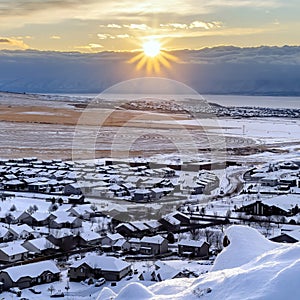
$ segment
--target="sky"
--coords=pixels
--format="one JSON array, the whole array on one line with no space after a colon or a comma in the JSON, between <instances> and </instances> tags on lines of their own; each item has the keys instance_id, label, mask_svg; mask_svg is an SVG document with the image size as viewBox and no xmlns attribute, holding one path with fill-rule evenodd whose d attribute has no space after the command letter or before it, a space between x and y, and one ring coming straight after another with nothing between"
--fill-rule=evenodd
<instances>
[{"instance_id":1,"label":"sky","mask_svg":"<svg viewBox=\"0 0 300 300\"><path fill-rule=\"evenodd\" d=\"M192 0L84 0L0 0L0 90L5 91L52 93L79 93L100 92L121 81L148 76L169 78L185 83L200 93L284 95L300 95L300 0ZM161 51L153 58L143 51L143 46L149 42L157 41L161 46Z\"/></svg>"},{"instance_id":2,"label":"sky","mask_svg":"<svg viewBox=\"0 0 300 300\"><path fill-rule=\"evenodd\" d=\"M160 41L165 50L192 49L198 49L223 45L232 45L242 47L254 47L262 45L276 46L291 45L300 45L300 0L166 0L153 0L149 1L133 0L64 0L0 0L0 49L20 50L31 49L46 51L75 51L91 53L103 51L133 51L141 49L144 42L151 37Z\"/></svg>"},{"instance_id":3,"label":"sky","mask_svg":"<svg viewBox=\"0 0 300 300\"><path fill-rule=\"evenodd\" d=\"M136 62L130 63L135 53L127 52L102 52L96 53L62 52L27 50L0 50L0 91L51 93L98 93L123 81L136 78L153 76L172 79L185 84L202 94L236 94L259 95L275 95L300 96L300 46L293 46L273 47L267 46L242 48L230 46L220 46L195 50L178 50L167 53L181 59L174 61L170 61L170 66L161 64L160 73L150 72L145 68L137 68Z\"/></svg>"}]
</instances>

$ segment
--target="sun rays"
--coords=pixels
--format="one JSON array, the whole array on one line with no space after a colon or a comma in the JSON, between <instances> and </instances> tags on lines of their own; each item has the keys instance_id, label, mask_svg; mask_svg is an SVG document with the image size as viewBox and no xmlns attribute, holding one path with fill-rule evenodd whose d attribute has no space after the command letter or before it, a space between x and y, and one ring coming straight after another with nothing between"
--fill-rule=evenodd
<instances>
[{"instance_id":1,"label":"sun rays","mask_svg":"<svg viewBox=\"0 0 300 300\"><path fill-rule=\"evenodd\" d=\"M158 40L154 39L149 39L143 43L143 49L139 53L129 60L129 63L136 63L136 70L146 69L147 73L161 73L161 67L171 68L171 62L177 62L178 58L172 54L168 53L161 48L163 44L161 44Z\"/></svg>"}]
</instances>

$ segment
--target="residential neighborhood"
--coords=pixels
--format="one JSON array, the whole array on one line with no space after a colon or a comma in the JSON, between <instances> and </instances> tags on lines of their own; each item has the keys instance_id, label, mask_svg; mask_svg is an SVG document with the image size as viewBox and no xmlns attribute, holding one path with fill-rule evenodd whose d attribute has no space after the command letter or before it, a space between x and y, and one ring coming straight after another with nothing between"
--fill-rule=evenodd
<instances>
[{"instance_id":1,"label":"residential neighborhood","mask_svg":"<svg viewBox=\"0 0 300 300\"><path fill-rule=\"evenodd\" d=\"M115 162L103 160L96 163L86 162L72 163L59 160L40 161L32 158L1 160L0 172L1 176L0 245L0 272L1 292L17 289L18 294L27 293L28 289L48 284L47 296L72 294L72 290L80 283L82 291L91 287L94 292L106 286L119 286L128 281L155 282L173 278L184 278L196 277L207 270L223 247L224 231L230 224L247 224L259 229L271 240L277 242L294 243L299 241L300 165L298 160L274 162L257 167L235 166L231 164L223 175L218 170L209 170L209 164L200 163L195 169L182 171L180 166L172 165L150 169L148 161ZM121 216L135 210L137 205L159 205L161 213L149 214L150 218L144 218L144 212L129 219ZM229 195L231 187L227 181L236 171L242 174L240 188ZM61 289L55 288L62 281L67 285ZM180 268L171 263L180 260ZM163 211L161 205L166 205ZM201 262L196 268L196 262Z\"/></svg>"}]
</instances>

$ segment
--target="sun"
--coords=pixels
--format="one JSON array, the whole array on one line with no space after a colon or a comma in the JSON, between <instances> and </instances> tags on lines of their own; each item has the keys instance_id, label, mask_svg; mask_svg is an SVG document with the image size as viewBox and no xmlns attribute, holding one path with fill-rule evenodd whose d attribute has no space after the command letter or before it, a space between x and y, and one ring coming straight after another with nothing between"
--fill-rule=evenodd
<instances>
[{"instance_id":1,"label":"sun","mask_svg":"<svg viewBox=\"0 0 300 300\"><path fill-rule=\"evenodd\" d=\"M149 40L143 44L143 50L145 55L153 58L160 54L161 46L161 45L158 41L154 40Z\"/></svg>"},{"instance_id":2,"label":"sun","mask_svg":"<svg viewBox=\"0 0 300 300\"><path fill-rule=\"evenodd\" d=\"M136 63L136 69L139 70L145 68L148 73L161 73L161 66L168 68L171 68L171 62L177 62L179 61L177 57L169 53L161 47L165 44L159 40L152 37L148 37L147 40L142 43L142 49L139 50L138 54L133 57L129 60L129 63Z\"/></svg>"}]
</instances>

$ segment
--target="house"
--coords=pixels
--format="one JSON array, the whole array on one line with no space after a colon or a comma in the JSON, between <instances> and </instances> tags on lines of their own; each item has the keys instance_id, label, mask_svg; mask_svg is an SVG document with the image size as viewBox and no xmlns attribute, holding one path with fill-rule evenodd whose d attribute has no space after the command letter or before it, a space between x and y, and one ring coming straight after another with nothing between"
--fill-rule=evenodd
<instances>
[{"instance_id":1,"label":"house","mask_svg":"<svg viewBox=\"0 0 300 300\"><path fill-rule=\"evenodd\" d=\"M49 214L50 213L36 211L31 214L29 212L25 211L19 215L17 219L18 223L21 223L26 224L32 226L45 226L49 225L51 217Z\"/></svg>"},{"instance_id":2,"label":"house","mask_svg":"<svg viewBox=\"0 0 300 300\"><path fill-rule=\"evenodd\" d=\"M113 234L109 234L111 233L108 234L103 238L101 243L103 247L104 246L111 246L117 241L120 239L124 239L124 237L120 234L119 233Z\"/></svg>"},{"instance_id":3,"label":"house","mask_svg":"<svg viewBox=\"0 0 300 300\"><path fill-rule=\"evenodd\" d=\"M57 267L53 261L44 261L23 265L11 267L1 270L0 275L0 282L2 282L2 286L3 290L7 290L12 287L17 287L21 289L26 288L39 284L47 283L59 280L60 275L60 271Z\"/></svg>"},{"instance_id":4,"label":"house","mask_svg":"<svg viewBox=\"0 0 300 300\"><path fill-rule=\"evenodd\" d=\"M264 186L268 186L273 187L277 185L278 183L278 178L275 176L267 176L263 178L260 181L261 185Z\"/></svg>"},{"instance_id":5,"label":"house","mask_svg":"<svg viewBox=\"0 0 300 300\"><path fill-rule=\"evenodd\" d=\"M80 219L89 220L91 216L92 216L96 213L90 207L90 205L81 205L79 206L73 206L69 209L67 210L72 216L80 218Z\"/></svg>"},{"instance_id":6,"label":"house","mask_svg":"<svg viewBox=\"0 0 300 300\"><path fill-rule=\"evenodd\" d=\"M46 192L48 187L49 187L49 183L45 181L39 181L35 182L28 184L28 191L33 192Z\"/></svg>"},{"instance_id":7,"label":"house","mask_svg":"<svg viewBox=\"0 0 300 300\"><path fill-rule=\"evenodd\" d=\"M174 214L167 214L169 215L162 216L162 217L159 221L163 226L166 230L174 232L180 230L180 226L181 224L180 220L179 220L172 215Z\"/></svg>"},{"instance_id":8,"label":"house","mask_svg":"<svg viewBox=\"0 0 300 300\"><path fill-rule=\"evenodd\" d=\"M155 281L162 281L170 279L172 279L180 277L181 271L174 268L170 266L166 263L162 261L159 261L155 262L155 270L153 275Z\"/></svg>"},{"instance_id":9,"label":"house","mask_svg":"<svg viewBox=\"0 0 300 300\"><path fill-rule=\"evenodd\" d=\"M80 232L80 233L78 236L78 244L81 246L100 245L101 243L102 238L101 235L93 231L88 230L90 231L85 230L84 232Z\"/></svg>"},{"instance_id":10,"label":"house","mask_svg":"<svg viewBox=\"0 0 300 300\"><path fill-rule=\"evenodd\" d=\"M70 229L68 228L63 228L61 229L51 229L51 230L47 239L55 245L59 247L62 251L68 251L75 248L77 244L77 237L76 239L77 234Z\"/></svg>"},{"instance_id":11,"label":"house","mask_svg":"<svg viewBox=\"0 0 300 300\"><path fill-rule=\"evenodd\" d=\"M69 196L68 199L68 203L73 204L80 204L84 203L85 197L84 195L80 194L73 194Z\"/></svg>"},{"instance_id":12,"label":"house","mask_svg":"<svg viewBox=\"0 0 300 300\"><path fill-rule=\"evenodd\" d=\"M297 214L299 212L300 200L300 195L292 194L287 195L282 195L271 198L270 199L255 201L239 208L237 211L244 212L248 214L257 215L265 215L263 216L278 215L289 216Z\"/></svg>"},{"instance_id":13,"label":"house","mask_svg":"<svg viewBox=\"0 0 300 300\"><path fill-rule=\"evenodd\" d=\"M64 190L64 194L67 195L78 195L82 194L81 188L79 184L77 183L73 183L65 185Z\"/></svg>"},{"instance_id":14,"label":"house","mask_svg":"<svg viewBox=\"0 0 300 300\"><path fill-rule=\"evenodd\" d=\"M153 281L160 282L165 280L172 279L180 277L181 271L177 270L163 262L159 261L158 260L155 264L155 270L153 271L145 271L138 276L138 279L142 281Z\"/></svg>"},{"instance_id":15,"label":"house","mask_svg":"<svg viewBox=\"0 0 300 300\"><path fill-rule=\"evenodd\" d=\"M53 213L53 216L56 216L56 218L52 219L49 226L50 226L50 228L60 229L63 228L78 228L82 226L82 220L76 217L69 216L66 212L62 211L58 212Z\"/></svg>"},{"instance_id":16,"label":"house","mask_svg":"<svg viewBox=\"0 0 300 300\"><path fill-rule=\"evenodd\" d=\"M7 242L7 241L11 241L13 240L13 236L10 231L6 227L0 226L0 243Z\"/></svg>"},{"instance_id":17,"label":"house","mask_svg":"<svg viewBox=\"0 0 300 300\"><path fill-rule=\"evenodd\" d=\"M27 225L38 226L49 226L50 222L54 219L54 216L49 214L50 213L35 211L37 212L35 212L31 214L31 218L32 218L30 222L28 223L24 221L24 223L29 224Z\"/></svg>"},{"instance_id":18,"label":"house","mask_svg":"<svg viewBox=\"0 0 300 300\"><path fill-rule=\"evenodd\" d=\"M163 254L167 252L168 252L168 240L159 235L155 235L157 236L148 237L146 236L141 239L141 245L140 250L141 254L152 255Z\"/></svg>"},{"instance_id":19,"label":"house","mask_svg":"<svg viewBox=\"0 0 300 300\"><path fill-rule=\"evenodd\" d=\"M130 249L134 251L139 251L141 246L141 242L140 239L136 238L130 238L128 241L130 245Z\"/></svg>"},{"instance_id":20,"label":"house","mask_svg":"<svg viewBox=\"0 0 300 300\"><path fill-rule=\"evenodd\" d=\"M134 195L133 200L137 202L149 202L151 201L152 195L151 191L146 189L137 189L134 191Z\"/></svg>"},{"instance_id":21,"label":"house","mask_svg":"<svg viewBox=\"0 0 300 300\"><path fill-rule=\"evenodd\" d=\"M209 249L210 245L204 240L181 240L178 244L178 253L180 256L199 257L208 257L209 255Z\"/></svg>"},{"instance_id":22,"label":"house","mask_svg":"<svg viewBox=\"0 0 300 300\"><path fill-rule=\"evenodd\" d=\"M4 189L7 190L11 190L16 191L23 190L25 188L26 184L23 182L19 180L15 179L14 180L10 180L5 182L4 185Z\"/></svg>"},{"instance_id":23,"label":"house","mask_svg":"<svg viewBox=\"0 0 300 300\"><path fill-rule=\"evenodd\" d=\"M138 229L129 223L122 223L118 225L115 228L116 231L123 236L128 237L137 236L138 234Z\"/></svg>"},{"instance_id":24,"label":"house","mask_svg":"<svg viewBox=\"0 0 300 300\"><path fill-rule=\"evenodd\" d=\"M281 233L281 234L270 239L271 241L281 243L296 243L300 241L300 230L298 229L292 231Z\"/></svg>"},{"instance_id":25,"label":"house","mask_svg":"<svg viewBox=\"0 0 300 300\"><path fill-rule=\"evenodd\" d=\"M28 250L22 246L21 247L20 243L14 242L7 242L9 243L0 244L0 261L6 263L16 262L19 261L24 260L27 258L28 254Z\"/></svg>"},{"instance_id":26,"label":"house","mask_svg":"<svg viewBox=\"0 0 300 300\"><path fill-rule=\"evenodd\" d=\"M115 251L126 251L130 250L130 244L127 240L123 238L124 239L120 239L115 242L112 246L112 250Z\"/></svg>"},{"instance_id":27,"label":"house","mask_svg":"<svg viewBox=\"0 0 300 300\"><path fill-rule=\"evenodd\" d=\"M34 231L31 227L26 224L18 225L13 224L13 225L10 226L9 230L13 237L13 239L25 239L29 237Z\"/></svg>"},{"instance_id":28,"label":"house","mask_svg":"<svg viewBox=\"0 0 300 300\"><path fill-rule=\"evenodd\" d=\"M190 217L187 215L181 212L177 211L176 211L171 214L174 218L175 218L180 221L181 225L190 225Z\"/></svg>"},{"instance_id":29,"label":"house","mask_svg":"<svg viewBox=\"0 0 300 300\"><path fill-rule=\"evenodd\" d=\"M144 222L145 226L147 226L150 233L153 234L161 230L162 228L162 224L159 222L155 220L149 220Z\"/></svg>"},{"instance_id":30,"label":"house","mask_svg":"<svg viewBox=\"0 0 300 300\"><path fill-rule=\"evenodd\" d=\"M56 246L44 237L40 237L42 238L38 238L30 240L25 241L22 245L23 247L29 251L29 254L38 255L43 254L47 255L52 253L58 249L58 247Z\"/></svg>"},{"instance_id":31,"label":"house","mask_svg":"<svg viewBox=\"0 0 300 300\"><path fill-rule=\"evenodd\" d=\"M98 278L102 277L109 281L118 281L127 275L131 270L131 265L123 260L114 257L104 256L99 256L91 254L80 260L75 262L70 266L69 270L68 275L71 281L79 281L83 280L87 278Z\"/></svg>"},{"instance_id":32,"label":"house","mask_svg":"<svg viewBox=\"0 0 300 300\"><path fill-rule=\"evenodd\" d=\"M192 195L196 195L203 194L205 189L205 184L197 183L196 181L196 183L190 186L189 186L191 194Z\"/></svg>"}]
</instances>

